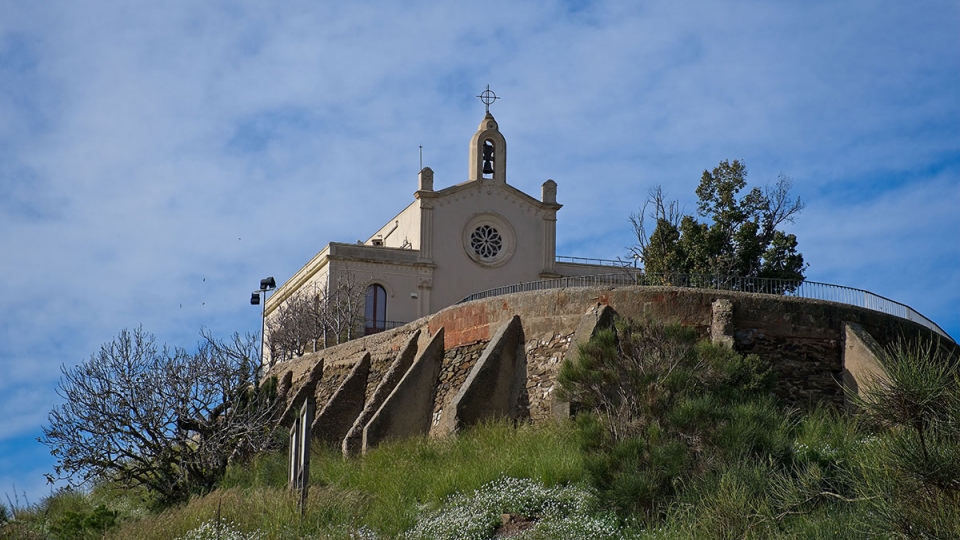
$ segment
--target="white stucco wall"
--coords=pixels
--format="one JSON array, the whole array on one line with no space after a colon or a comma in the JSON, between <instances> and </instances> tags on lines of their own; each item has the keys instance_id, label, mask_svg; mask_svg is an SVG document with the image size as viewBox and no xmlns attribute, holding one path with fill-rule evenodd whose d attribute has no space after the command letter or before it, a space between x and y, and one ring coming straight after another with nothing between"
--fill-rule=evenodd
<instances>
[{"instance_id":1,"label":"white stucco wall","mask_svg":"<svg viewBox=\"0 0 960 540\"><path fill-rule=\"evenodd\" d=\"M285 302L296 294L336 288L338 281L347 281L362 289L373 283L381 284L387 293L386 321L408 322L443 309L470 294L491 288L559 276L554 264L556 211L561 207L556 202L556 183L551 180L544 183L540 201L506 184L506 142L491 114L487 113L470 143L470 181L443 189L434 189L433 170L424 167L419 174L413 201L375 232L362 244L330 243L277 290L266 305L267 319ZM495 228L500 234L503 243L497 255L477 256L471 244L471 233L485 225ZM482 179L482 146L487 139L495 145L493 178Z\"/></svg>"},{"instance_id":2,"label":"white stucco wall","mask_svg":"<svg viewBox=\"0 0 960 540\"><path fill-rule=\"evenodd\" d=\"M478 181L459 186L450 193L441 193L436 200L434 212L434 262L433 289L431 297L431 311L436 311L454 303L470 293L512 283L537 280L542 269L543 247L543 224L541 211L534 201L519 196L509 187L489 181ZM497 266L486 266L475 261L468 255L470 231L464 231L471 219L484 213L508 224L513 234L501 230L502 237L511 237L512 246L505 245L503 249L512 250L510 257Z\"/></svg>"},{"instance_id":3,"label":"white stucco wall","mask_svg":"<svg viewBox=\"0 0 960 540\"><path fill-rule=\"evenodd\" d=\"M364 243L368 245L372 244L373 240L378 238L383 240L384 247L403 248L407 242L406 248L420 250L420 221L421 217L420 202L415 200L396 216L368 238Z\"/></svg>"},{"instance_id":4,"label":"white stucco wall","mask_svg":"<svg viewBox=\"0 0 960 540\"><path fill-rule=\"evenodd\" d=\"M335 286L339 279L355 283L364 290L371 284L376 283L382 285L387 293L386 321L408 322L428 313L420 314L419 271L417 264L419 252L415 250L342 244L333 244L329 277L331 286Z\"/></svg>"},{"instance_id":5,"label":"white stucco wall","mask_svg":"<svg viewBox=\"0 0 960 540\"><path fill-rule=\"evenodd\" d=\"M293 295L325 287L327 283L330 245L328 244L295 274L288 279L275 291L269 296L265 308L268 321L272 314Z\"/></svg>"}]
</instances>

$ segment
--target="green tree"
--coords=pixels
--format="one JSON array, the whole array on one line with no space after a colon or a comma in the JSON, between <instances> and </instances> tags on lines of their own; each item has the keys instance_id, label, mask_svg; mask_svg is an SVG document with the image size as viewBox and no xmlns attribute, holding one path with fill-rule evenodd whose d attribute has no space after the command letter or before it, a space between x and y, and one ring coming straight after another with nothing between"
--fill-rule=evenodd
<instances>
[{"instance_id":1,"label":"green tree","mask_svg":"<svg viewBox=\"0 0 960 540\"><path fill-rule=\"evenodd\" d=\"M779 229L786 222L792 222L804 206L799 197L795 199L790 195L793 181L781 174L776 183L763 189L755 187L742 196L738 196L746 186L747 167L737 159L732 162L724 160L711 171L704 171L696 193L698 197L697 213L709 221L701 222L694 217L680 213L676 202L667 202L660 187L653 190L640 212L630 216L639 243L630 250L642 261L646 274L673 273L803 280L806 266L802 254L797 252L797 237ZM646 225L647 217L655 223L654 231L648 235Z\"/></svg>"}]
</instances>

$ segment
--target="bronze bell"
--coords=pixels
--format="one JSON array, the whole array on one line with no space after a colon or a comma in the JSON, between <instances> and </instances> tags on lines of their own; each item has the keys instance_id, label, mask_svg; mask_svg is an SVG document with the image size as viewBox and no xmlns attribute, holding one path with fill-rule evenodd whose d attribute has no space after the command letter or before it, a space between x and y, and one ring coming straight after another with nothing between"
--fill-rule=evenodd
<instances>
[{"instance_id":1,"label":"bronze bell","mask_svg":"<svg viewBox=\"0 0 960 540\"><path fill-rule=\"evenodd\" d=\"M491 161L487 160L486 159L483 163L483 174L493 174L494 172L493 166Z\"/></svg>"},{"instance_id":2,"label":"bronze bell","mask_svg":"<svg viewBox=\"0 0 960 540\"><path fill-rule=\"evenodd\" d=\"M493 155L494 147L488 143L483 146L483 158L485 161L489 161L493 160Z\"/></svg>"}]
</instances>

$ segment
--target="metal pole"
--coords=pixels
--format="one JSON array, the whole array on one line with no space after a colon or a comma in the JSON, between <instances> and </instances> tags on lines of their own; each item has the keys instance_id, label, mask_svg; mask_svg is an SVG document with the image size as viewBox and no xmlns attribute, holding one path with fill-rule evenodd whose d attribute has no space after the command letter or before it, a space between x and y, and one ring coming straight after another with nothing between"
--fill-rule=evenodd
<instances>
[{"instance_id":1,"label":"metal pole","mask_svg":"<svg viewBox=\"0 0 960 540\"><path fill-rule=\"evenodd\" d=\"M265 329L265 316L266 294L267 291L265 289L261 289L262 295L262 319L261 334L260 357L260 366L263 367L264 357L264 351Z\"/></svg>"}]
</instances>

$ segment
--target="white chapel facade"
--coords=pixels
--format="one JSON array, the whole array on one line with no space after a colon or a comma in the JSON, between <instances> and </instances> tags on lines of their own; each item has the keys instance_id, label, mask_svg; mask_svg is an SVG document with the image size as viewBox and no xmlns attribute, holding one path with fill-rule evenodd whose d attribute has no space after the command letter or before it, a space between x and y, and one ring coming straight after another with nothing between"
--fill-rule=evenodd
<instances>
[{"instance_id":1,"label":"white chapel facade","mask_svg":"<svg viewBox=\"0 0 960 540\"><path fill-rule=\"evenodd\" d=\"M539 198L532 197L507 183L507 144L489 108L469 144L469 169L467 181L437 190L431 168L421 169L413 202L364 241L352 244L331 242L272 294L266 302L265 315L268 321L280 306L296 295L334 289L343 280L360 281L366 290L365 333L371 333L432 314L476 292L517 283L562 277L610 272L610 267L587 264L558 263L556 255L556 219L562 205L557 203L557 184L552 179L543 182Z\"/></svg>"}]
</instances>

